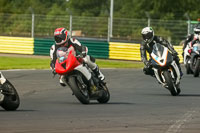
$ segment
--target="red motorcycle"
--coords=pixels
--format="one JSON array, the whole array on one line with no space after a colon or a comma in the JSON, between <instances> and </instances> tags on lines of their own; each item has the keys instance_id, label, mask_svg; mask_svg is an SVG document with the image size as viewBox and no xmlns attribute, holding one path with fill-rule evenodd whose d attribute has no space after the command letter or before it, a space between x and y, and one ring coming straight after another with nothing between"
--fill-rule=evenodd
<instances>
[{"instance_id":1,"label":"red motorcycle","mask_svg":"<svg viewBox=\"0 0 200 133\"><path fill-rule=\"evenodd\" d=\"M55 66L55 70L57 74L64 76L64 80L68 85L71 89L73 93L79 101L83 104L89 104L91 99L92 100L96 100L100 103L106 103L108 102L110 98L110 94L105 82L101 81L88 66L83 60L81 56L81 55L76 56L76 52L74 48L72 46L68 48L64 47L60 47L57 51L57 58Z\"/></svg>"}]
</instances>

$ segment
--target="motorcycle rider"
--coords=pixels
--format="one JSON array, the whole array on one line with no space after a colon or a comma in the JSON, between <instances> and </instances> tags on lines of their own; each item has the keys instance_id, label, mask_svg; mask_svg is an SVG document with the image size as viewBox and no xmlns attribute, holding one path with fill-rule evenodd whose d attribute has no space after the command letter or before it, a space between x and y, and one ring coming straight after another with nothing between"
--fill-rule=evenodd
<instances>
[{"instance_id":1,"label":"motorcycle rider","mask_svg":"<svg viewBox=\"0 0 200 133\"><path fill-rule=\"evenodd\" d=\"M145 65L144 69L143 67L143 72L147 75L149 75L154 76L154 72L151 65L151 57L150 60L147 60L146 50L149 54L151 53L153 49L153 45L156 43L158 43L165 46L166 47L170 50L179 69L181 76L183 75L180 65L179 60L180 62L179 56L178 58L178 53L174 50L173 46L166 40L159 36L155 36L152 27L147 27L143 28L141 32L143 38L143 42L142 40L140 47L141 58L143 62Z\"/></svg>"},{"instance_id":2,"label":"motorcycle rider","mask_svg":"<svg viewBox=\"0 0 200 133\"><path fill-rule=\"evenodd\" d=\"M193 42L192 41L197 39L200 33L200 23L198 24L197 25L194 29L193 28L194 32L193 34L189 34L184 42L183 49L183 53L182 54L184 58L184 51L186 47L189 43L189 42ZM192 46L193 45L189 46L191 49Z\"/></svg>"},{"instance_id":3,"label":"motorcycle rider","mask_svg":"<svg viewBox=\"0 0 200 133\"><path fill-rule=\"evenodd\" d=\"M63 47L70 48L68 47L73 46L76 51L79 51L83 58L84 62L88 64L88 65L98 77L102 82L105 78L104 76L99 69L98 65L95 62L95 58L94 58L91 56L87 55L88 51L88 48L80 43L77 39L69 37L69 31L68 31L64 28L56 28L54 32L54 36L55 44L52 45L50 51L51 62L50 65L51 68L53 73L55 74L55 68L56 58L57 60L56 52L59 47ZM60 83L62 86L66 86L66 85L63 79L63 76L61 76L60 79Z\"/></svg>"},{"instance_id":4,"label":"motorcycle rider","mask_svg":"<svg viewBox=\"0 0 200 133\"><path fill-rule=\"evenodd\" d=\"M200 27L197 29L196 27L196 31L199 31L197 32L196 33L196 37L188 44L191 52L190 51L191 60L190 67L192 68L193 67L193 63L195 55L192 51L193 47L194 44L200 42Z\"/></svg>"}]
</instances>

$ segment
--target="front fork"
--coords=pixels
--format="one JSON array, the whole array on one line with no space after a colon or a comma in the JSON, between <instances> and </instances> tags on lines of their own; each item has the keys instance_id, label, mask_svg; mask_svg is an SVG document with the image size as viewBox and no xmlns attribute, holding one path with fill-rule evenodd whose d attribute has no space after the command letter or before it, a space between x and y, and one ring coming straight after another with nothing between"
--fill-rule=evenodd
<instances>
[{"instance_id":1,"label":"front fork","mask_svg":"<svg viewBox=\"0 0 200 133\"><path fill-rule=\"evenodd\" d=\"M173 72L172 68L169 68L172 78L175 79L175 83L175 84L179 84L180 80L180 72L176 63L175 62L174 60L171 64L174 69L176 73L177 77L175 78L175 76ZM160 73L159 70L155 68L153 68L156 78L160 84L161 83L164 87L165 85L164 81L165 83L164 79L165 81L165 79L161 71ZM160 78L162 77L162 79ZM161 77L160 76L161 74Z\"/></svg>"}]
</instances>

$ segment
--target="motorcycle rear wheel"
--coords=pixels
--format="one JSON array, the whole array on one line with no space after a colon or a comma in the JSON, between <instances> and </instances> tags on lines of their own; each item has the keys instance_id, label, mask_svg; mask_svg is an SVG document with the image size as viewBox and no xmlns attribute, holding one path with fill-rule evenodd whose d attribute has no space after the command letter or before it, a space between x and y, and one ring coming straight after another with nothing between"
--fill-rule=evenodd
<instances>
[{"instance_id":1,"label":"motorcycle rear wheel","mask_svg":"<svg viewBox=\"0 0 200 133\"><path fill-rule=\"evenodd\" d=\"M172 96L177 96L180 92L180 88L176 88L174 84L170 73L168 73L170 72L166 70L164 71L163 72L163 76L164 74L165 81L168 87L167 88L170 92Z\"/></svg>"},{"instance_id":2,"label":"motorcycle rear wheel","mask_svg":"<svg viewBox=\"0 0 200 133\"><path fill-rule=\"evenodd\" d=\"M76 78L76 76L70 76L69 78L69 82L68 83L74 94L79 101L83 104L89 104L90 102L89 94L87 89L81 89L80 84Z\"/></svg>"},{"instance_id":3,"label":"motorcycle rear wheel","mask_svg":"<svg viewBox=\"0 0 200 133\"><path fill-rule=\"evenodd\" d=\"M5 96L3 101L1 105L2 107L3 108L8 111L12 111L16 110L19 106L20 105L20 101L19 96L14 86L7 80L6 81L3 86L4 87L3 90L2 94L4 94L4 96Z\"/></svg>"}]
</instances>

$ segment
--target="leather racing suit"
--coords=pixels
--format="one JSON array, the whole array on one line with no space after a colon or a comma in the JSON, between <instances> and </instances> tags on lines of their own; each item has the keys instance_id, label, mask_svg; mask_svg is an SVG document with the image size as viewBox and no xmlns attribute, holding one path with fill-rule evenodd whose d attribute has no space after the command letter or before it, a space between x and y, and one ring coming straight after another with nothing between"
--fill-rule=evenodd
<instances>
[{"instance_id":1,"label":"leather racing suit","mask_svg":"<svg viewBox=\"0 0 200 133\"><path fill-rule=\"evenodd\" d=\"M146 52L150 53L149 54L151 53L153 49L153 45L156 43L158 43L168 48L171 52L174 57L174 59L176 63L177 64L180 71L180 73L182 73L179 61L180 61L179 56L178 58L178 53L174 50L173 46L166 40L163 38L158 36L154 36L154 37L150 43L145 43L147 42L142 41L140 47L141 58L143 62L145 65L144 69L143 70L145 74L153 76L154 74L154 73L151 67L151 62L150 64L151 56L149 61L147 58L147 56Z\"/></svg>"}]
</instances>

